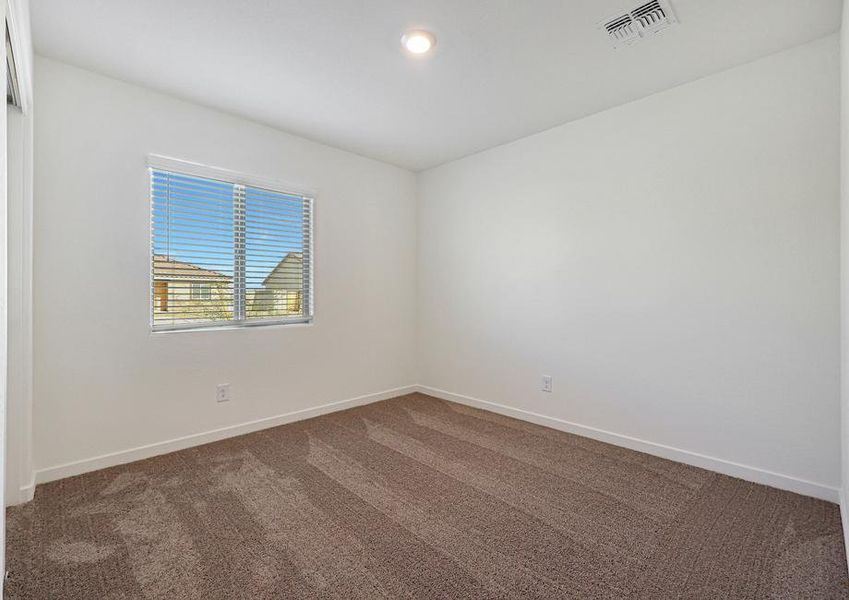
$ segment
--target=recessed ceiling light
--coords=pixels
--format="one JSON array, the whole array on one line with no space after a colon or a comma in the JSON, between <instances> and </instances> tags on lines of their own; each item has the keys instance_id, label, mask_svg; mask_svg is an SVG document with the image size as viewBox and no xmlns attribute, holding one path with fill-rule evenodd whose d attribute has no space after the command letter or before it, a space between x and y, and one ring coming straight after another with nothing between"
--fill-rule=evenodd
<instances>
[{"instance_id":1,"label":"recessed ceiling light","mask_svg":"<svg viewBox=\"0 0 849 600\"><path fill-rule=\"evenodd\" d=\"M430 51L436 43L436 38L432 33L422 30L412 30L407 32L402 36L401 41L404 48L410 53L418 55L424 54Z\"/></svg>"}]
</instances>

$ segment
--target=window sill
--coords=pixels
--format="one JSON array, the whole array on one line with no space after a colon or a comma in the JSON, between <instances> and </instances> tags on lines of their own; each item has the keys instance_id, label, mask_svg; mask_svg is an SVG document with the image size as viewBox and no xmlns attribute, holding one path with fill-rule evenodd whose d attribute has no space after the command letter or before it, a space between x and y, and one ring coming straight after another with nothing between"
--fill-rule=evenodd
<instances>
[{"instance_id":1,"label":"window sill","mask_svg":"<svg viewBox=\"0 0 849 600\"><path fill-rule=\"evenodd\" d=\"M244 324L227 324L207 326L167 329L152 329L148 331L152 337L166 336L173 334L201 333L208 332L216 332L238 330L262 330L288 328L308 327L313 325L315 320L314 317L304 321L280 322L271 322Z\"/></svg>"}]
</instances>

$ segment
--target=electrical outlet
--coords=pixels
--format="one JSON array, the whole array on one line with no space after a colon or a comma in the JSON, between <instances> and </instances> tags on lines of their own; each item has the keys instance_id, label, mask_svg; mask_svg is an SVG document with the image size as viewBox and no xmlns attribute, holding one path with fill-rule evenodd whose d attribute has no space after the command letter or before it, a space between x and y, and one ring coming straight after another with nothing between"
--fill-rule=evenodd
<instances>
[{"instance_id":1,"label":"electrical outlet","mask_svg":"<svg viewBox=\"0 0 849 600\"><path fill-rule=\"evenodd\" d=\"M217 387L217 391L216 398L219 403L223 402L227 402L231 400L231 395L230 384L219 384Z\"/></svg>"},{"instance_id":2,"label":"electrical outlet","mask_svg":"<svg viewBox=\"0 0 849 600\"><path fill-rule=\"evenodd\" d=\"M552 392L552 377L549 375L543 375L542 380L542 388L541 388L543 392Z\"/></svg>"}]
</instances>

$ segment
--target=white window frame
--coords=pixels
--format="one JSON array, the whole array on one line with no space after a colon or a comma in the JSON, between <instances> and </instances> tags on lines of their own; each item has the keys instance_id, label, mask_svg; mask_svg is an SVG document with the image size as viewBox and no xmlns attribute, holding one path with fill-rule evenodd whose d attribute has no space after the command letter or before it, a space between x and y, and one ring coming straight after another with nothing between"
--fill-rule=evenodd
<instances>
[{"instance_id":1,"label":"white window frame","mask_svg":"<svg viewBox=\"0 0 849 600\"><path fill-rule=\"evenodd\" d=\"M149 288L150 305L148 310L151 333L197 331L223 329L237 329L268 326L281 326L297 324L312 324L314 320L315 207L316 189L235 171L159 155L152 154L147 157L147 175L150 183L152 170L162 170L189 176L211 179L248 187L260 188L279 193L302 197L309 206L309 239L305 250L309 257L304 275L305 280L303 304L305 308L305 315L294 317L284 317L249 320L245 319L223 320L196 323L162 324L154 324L155 303L153 291L154 287L153 252L153 193L152 186L148 191L148 198L150 219L148 265L150 275ZM236 294L234 292L234 312L239 310Z\"/></svg>"}]
</instances>

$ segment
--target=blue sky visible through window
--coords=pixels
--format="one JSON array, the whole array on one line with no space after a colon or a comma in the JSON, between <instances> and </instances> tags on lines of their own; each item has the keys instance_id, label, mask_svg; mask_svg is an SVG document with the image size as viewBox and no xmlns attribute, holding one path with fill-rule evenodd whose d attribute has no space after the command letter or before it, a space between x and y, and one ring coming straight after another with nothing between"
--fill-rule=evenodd
<instances>
[{"instance_id":1,"label":"blue sky visible through window","mask_svg":"<svg viewBox=\"0 0 849 600\"><path fill-rule=\"evenodd\" d=\"M154 253L178 261L188 263L233 277L233 199L234 185L225 182L154 170L152 184ZM301 197L257 188L245 188L246 223L246 285L248 289L259 289L268 275L289 252L303 252L303 238L304 204Z\"/></svg>"}]
</instances>

